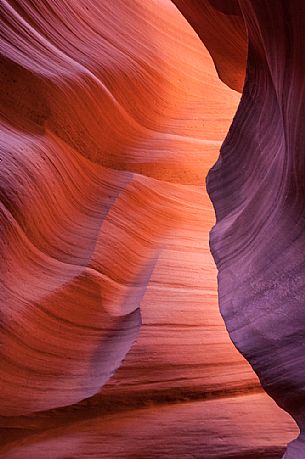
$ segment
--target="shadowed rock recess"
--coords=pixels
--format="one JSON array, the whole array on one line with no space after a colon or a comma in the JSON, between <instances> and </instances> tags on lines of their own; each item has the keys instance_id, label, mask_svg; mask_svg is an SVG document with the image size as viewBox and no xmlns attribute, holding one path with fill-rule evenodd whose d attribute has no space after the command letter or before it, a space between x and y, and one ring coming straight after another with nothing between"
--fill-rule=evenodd
<instances>
[{"instance_id":1,"label":"shadowed rock recess","mask_svg":"<svg viewBox=\"0 0 305 459\"><path fill-rule=\"evenodd\" d=\"M305 438L297 435L304 425L304 358L303 292L304 166L303 162L305 2L296 0L0 0L0 8L0 402L0 459L128 458L265 459L305 459ZM211 228L210 245L218 270L218 292L216 269L209 250L209 232ZM208 173L207 188L217 216L203 184Z\"/></svg>"}]
</instances>

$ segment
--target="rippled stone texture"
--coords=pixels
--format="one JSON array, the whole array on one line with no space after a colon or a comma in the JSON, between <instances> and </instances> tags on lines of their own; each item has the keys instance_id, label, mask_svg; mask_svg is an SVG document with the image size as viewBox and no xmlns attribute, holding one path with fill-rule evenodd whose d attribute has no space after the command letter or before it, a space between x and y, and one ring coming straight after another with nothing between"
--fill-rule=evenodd
<instances>
[{"instance_id":1,"label":"rippled stone texture","mask_svg":"<svg viewBox=\"0 0 305 459\"><path fill-rule=\"evenodd\" d=\"M154 327L164 321L186 337L193 333L185 331L185 319L194 324L185 307L186 297L193 306L199 324L203 329L208 320L197 315L203 305L199 295L211 296L209 282L214 286L212 264L208 256L206 235L212 222L212 213L207 217L207 199L203 194L202 183L209 167L214 160L239 98L218 83L207 52L172 4L156 2L117 2L109 8L108 2L18 2L2 4L2 65L1 182L3 276L2 303L3 307L1 408L3 414L23 414L74 403L97 392L118 366L137 335L140 323L139 306L150 311L150 321L158 320ZM180 297L185 311L183 319L172 319L172 312ZM159 348L164 354L161 367L174 356L164 343ZM207 263L207 276L200 276L202 263ZM195 347L202 341L199 329ZM152 378L160 383L160 371ZM245 380L254 380L246 370ZM145 27L147 37L143 42L142 31ZM146 341L155 340L151 332ZM182 60L188 72L179 65Z\"/></svg>"},{"instance_id":2,"label":"rippled stone texture","mask_svg":"<svg viewBox=\"0 0 305 459\"><path fill-rule=\"evenodd\" d=\"M217 308L216 274L208 247L208 232L215 218L203 186L204 178L216 158L240 98L217 78L209 53L172 3L166 0L98 0L64 0L60 2L33 0L1 1L1 136L0 143L1 287L1 364L0 368L1 448L2 458L31 458L51 454L53 458L86 457L88 453L107 458L130 454L134 457L225 457L278 457L287 442L296 435L294 423L263 394L254 373L230 342ZM245 56L245 32L239 9L225 10L214 0L205 13L217 24L199 32L214 59L220 77L233 88L242 88ZM224 22L223 36L228 33L232 40L216 41L214 30ZM137 343L121 363L138 335ZM144 325L140 331L140 306ZM119 371L109 380L112 374L121 364ZM236 72L233 62L239 62Z\"/></svg>"},{"instance_id":3,"label":"rippled stone texture","mask_svg":"<svg viewBox=\"0 0 305 459\"><path fill-rule=\"evenodd\" d=\"M57 419L54 415L44 420L41 414L40 424L45 428L34 429L33 423L28 425L22 439L15 438L7 448L3 448L2 459L49 459L51 454L52 459L76 458L113 459L132 458L143 459L169 458L224 459L279 459L284 451L284 446L291 437L292 431L290 418L268 397L262 393L237 397L228 397L212 400L171 404L166 404L101 415L100 410L91 413L87 410L74 416ZM22 430L22 422L19 422L19 429Z\"/></svg>"},{"instance_id":4,"label":"rippled stone texture","mask_svg":"<svg viewBox=\"0 0 305 459\"><path fill-rule=\"evenodd\" d=\"M305 109L304 82L305 4L301 1L254 1L242 0L240 5L249 35L249 51L246 82L239 108L221 151L220 157L208 176L208 190L216 210L217 223L211 234L211 248L219 270L219 299L222 313L232 340L254 368L264 388L297 422L301 430L300 438L289 447L285 458L305 458L304 425L304 394L305 390L304 355L304 198L304 113Z\"/></svg>"},{"instance_id":5,"label":"rippled stone texture","mask_svg":"<svg viewBox=\"0 0 305 459\"><path fill-rule=\"evenodd\" d=\"M248 40L244 22L238 0L172 0L195 30L209 51L213 59L219 77L230 87L242 93L244 81L247 55Z\"/></svg>"}]
</instances>

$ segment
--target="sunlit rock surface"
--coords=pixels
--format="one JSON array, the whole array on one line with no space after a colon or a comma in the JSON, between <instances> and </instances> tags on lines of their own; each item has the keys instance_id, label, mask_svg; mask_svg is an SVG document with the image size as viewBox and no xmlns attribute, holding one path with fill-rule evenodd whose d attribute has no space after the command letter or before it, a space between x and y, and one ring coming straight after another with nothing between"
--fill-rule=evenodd
<instances>
[{"instance_id":1,"label":"sunlit rock surface","mask_svg":"<svg viewBox=\"0 0 305 459\"><path fill-rule=\"evenodd\" d=\"M173 3L176 5L192 26L209 51L214 61L215 67L219 76L228 86L237 91L242 92L244 81L247 56L248 40L244 20L240 9L238 0L173 0Z\"/></svg>"},{"instance_id":2,"label":"sunlit rock surface","mask_svg":"<svg viewBox=\"0 0 305 459\"><path fill-rule=\"evenodd\" d=\"M1 130L0 145L1 355L0 376L1 444L2 458L87 457L168 457L229 458L280 457L287 442L297 436L294 422L262 392L255 374L231 343L218 310L216 272L208 247L208 231L214 223L214 212L204 187L205 176L216 159L240 98L219 80L209 53L191 27L169 0L66 1L1 1ZM214 40L199 34L211 53L220 77L231 87L242 88L246 45L228 47L228 62L223 62L221 53L212 54ZM215 4L208 12L226 21L224 34L238 22L239 34L245 40L240 10L233 21ZM237 53L239 66L229 79Z\"/></svg>"}]
</instances>

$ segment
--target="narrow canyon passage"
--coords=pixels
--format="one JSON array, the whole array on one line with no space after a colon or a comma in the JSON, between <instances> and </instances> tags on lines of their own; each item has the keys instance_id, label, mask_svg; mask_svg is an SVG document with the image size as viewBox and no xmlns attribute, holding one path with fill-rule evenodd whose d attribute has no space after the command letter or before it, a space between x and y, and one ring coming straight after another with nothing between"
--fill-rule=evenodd
<instances>
[{"instance_id":1,"label":"narrow canyon passage","mask_svg":"<svg viewBox=\"0 0 305 459\"><path fill-rule=\"evenodd\" d=\"M197 3L162 0L65 0L61 2L32 0L1 1L1 104L0 171L1 271L0 457L4 459L135 458L280 459L287 445L299 432L293 420L264 393L254 372L231 342L218 308L216 269L209 248L209 232L215 221L214 209L205 189L205 178L216 160L239 103L242 80L245 45L233 46L234 62L240 58L239 70L234 73L231 59L224 63L222 47L214 56L202 32L192 20L193 9L186 14L183 8ZM245 30L235 17L240 38ZM209 12L226 16L211 6ZM229 21L224 30L233 34Z\"/></svg>"}]
</instances>

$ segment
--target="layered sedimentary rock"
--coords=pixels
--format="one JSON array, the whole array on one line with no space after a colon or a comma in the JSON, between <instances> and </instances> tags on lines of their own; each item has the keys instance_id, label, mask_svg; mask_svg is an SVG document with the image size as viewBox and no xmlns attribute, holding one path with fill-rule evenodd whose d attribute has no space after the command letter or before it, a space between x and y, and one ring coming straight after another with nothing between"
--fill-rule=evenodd
<instances>
[{"instance_id":1,"label":"layered sedimentary rock","mask_svg":"<svg viewBox=\"0 0 305 459\"><path fill-rule=\"evenodd\" d=\"M240 9L238 0L173 0L173 1L197 33L209 51L213 59L218 75L228 86L237 91L242 92L244 82L247 56L248 40L244 20Z\"/></svg>"},{"instance_id":2,"label":"layered sedimentary rock","mask_svg":"<svg viewBox=\"0 0 305 459\"><path fill-rule=\"evenodd\" d=\"M292 415L301 429L301 435L288 449L285 458L301 458L305 457L304 424L304 283L304 113L305 108L304 87L304 28L305 6L303 1L245 1L240 4L249 36L249 51L246 82L238 111L222 149L220 157L208 176L208 190L216 210L217 223L211 234L211 248L219 270L219 298L221 311L232 340L254 368L265 390L276 400L278 404Z\"/></svg>"},{"instance_id":3,"label":"layered sedimentary rock","mask_svg":"<svg viewBox=\"0 0 305 459\"><path fill-rule=\"evenodd\" d=\"M54 416L45 423L47 428L34 430L33 425L28 425L26 435L21 439L15 438L10 446L3 448L2 459L49 459L51 454L52 459L74 458L115 459L129 458L146 459L166 458L227 459L256 459L260 458L277 459L281 457L285 446L291 437L291 422L288 416L266 395L262 393L243 397L227 397L222 399L155 406L107 415L96 412L88 415L88 411L70 419L54 420Z\"/></svg>"},{"instance_id":4,"label":"layered sedimentary rock","mask_svg":"<svg viewBox=\"0 0 305 459\"><path fill-rule=\"evenodd\" d=\"M96 393L119 365L138 333L140 322L139 305L147 301L154 317L159 317L155 303L164 302L168 309L166 322L170 324L172 307L166 298L179 299L179 290L190 291L199 275L199 264L194 278L181 270L175 279L175 259L191 269L207 255L207 248L192 239L192 230L206 235L212 220L204 227L206 206L200 185L216 154L238 99L218 82L207 53L173 5L166 3L159 15L160 2L150 4L117 2L110 8L107 2L72 2L43 4L23 1L2 3L2 133L1 189L2 223L2 342L3 362L2 366L1 405L3 414L23 414L73 403ZM146 40L136 33L137 29L146 31ZM199 288L209 289L205 276ZM178 67L182 60L188 71ZM152 285L153 293L146 292L148 285ZM185 29L182 41L178 32Z\"/></svg>"},{"instance_id":5,"label":"layered sedimentary rock","mask_svg":"<svg viewBox=\"0 0 305 459\"><path fill-rule=\"evenodd\" d=\"M213 210L204 189L204 177L215 160L240 98L219 81L207 50L171 2L158 0L74 1L2 1L1 6L1 138L0 187L1 209L1 343L0 390L2 457L41 457L51 450L54 457L87 457L88 451L98 457L187 457L191 454L196 457L279 457L286 443L297 435L293 421L262 393L255 374L232 345L218 311L215 268L209 254L208 233L214 221ZM197 30L214 58L219 75L230 87L242 88L245 56L245 29L238 10L225 11L216 3L204 10L231 37L225 49L215 48L214 28ZM115 376L100 390L120 364ZM122 362L137 337L137 342ZM156 408L141 407L156 403ZM95 394L88 402L80 402Z\"/></svg>"}]
</instances>

